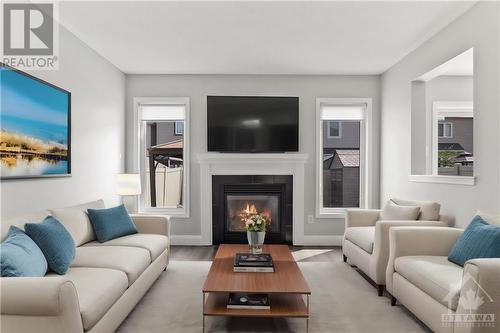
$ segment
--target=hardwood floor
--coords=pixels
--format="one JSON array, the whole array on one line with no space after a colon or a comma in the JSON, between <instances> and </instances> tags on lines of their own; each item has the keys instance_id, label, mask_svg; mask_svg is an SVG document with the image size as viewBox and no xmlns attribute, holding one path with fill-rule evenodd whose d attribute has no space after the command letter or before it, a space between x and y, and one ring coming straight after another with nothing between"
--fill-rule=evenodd
<instances>
[{"instance_id":1,"label":"hardwood floor","mask_svg":"<svg viewBox=\"0 0 500 333\"><path fill-rule=\"evenodd\" d=\"M337 246L329 247L314 247L290 246L291 249L297 261L306 261L325 262L342 260L342 256L341 247ZM211 261L215 255L218 246L171 246L171 260L184 261Z\"/></svg>"}]
</instances>

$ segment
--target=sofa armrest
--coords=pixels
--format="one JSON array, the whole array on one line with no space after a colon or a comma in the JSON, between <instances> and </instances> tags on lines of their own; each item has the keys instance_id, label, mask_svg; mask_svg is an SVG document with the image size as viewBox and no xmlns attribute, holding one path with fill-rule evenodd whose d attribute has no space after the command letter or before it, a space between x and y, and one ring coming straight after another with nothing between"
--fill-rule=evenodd
<instances>
[{"instance_id":1,"label":"sofa armrest","mask_svg":"<svg viewBox=\"0 0 500 333\"><path fill-rule=\"evenodd\" d=\"M447 227L446 223L440 221L410 220L381 220L376 222L375 227L374 242L372 255L372 259L370 263L370 275L377 284L385 284L386 270L389 257L389 233L391 228L396 227Z\"/></svg>"},{"instance_id":2,"label":"sofa armrest","mask_svg":"<svg viewBox=\"0 0 500 333\"><path fill-rule=\"evenodd\" d=\"M375 209L346 209L345 224L346 228L352 227L373 226L379 219L381 210Z\"/></svg>"},{"instance_id":3,"label":"sofa armrest","mask_svg":"<svg viewBox=\"0 0 500 333\"><path fill-rule=\"evenodd\" d=\"M1 296L1 311L2 331L9 332L39 332L43 331L60 332L79 332L83 331L77 292L72 282L62 276L60 277L6 277L0 278Z\"/></svg>"},{"instance_id":4,"label":"sofa armrest","mask_svg":"<svg viewBox=\"0 0 500 333\"><path fill-rule=\"evenodd\" d=\"M386 289L392 294L392 279L394 272L394 262L398 257L424 255L447 256L460 235L462 234L463 230L454 228L444 227L403 227L399 226L390 228L389 235L389 257L386 272Z\"/></svg>"},{"instance_id":5,"label":"sofa armrest","mask_svg":"<svg viewBox=\"0 0 500 333\"><path fill-rule=\"evenodd\" d=\"M483 315L484 323L480 324L488 324L487 320L494 320L492 323L495 327L490 327L478 325L457 325L455 332L466 333L477 333L498 332L498 328L500 321L500 307L498 303L500 299L500 258L483 258L469 260L465 263L460 295L459 301L456 313L469 315L474 314ZM461 316L456 318L460 320Z\"/></svg>"},{"instance_id":6,"label":"sofa armrest","mask_svg":"<svg viewBox=\"0 0 500 333\"><path fill-rule=\"evenodd\" d=\"M165 215L155 215L135 214L131 214L131 217L137 228L139 233L157 234L164 235L168 237L170 236L170 218Z\"/></svg>"}]
</instances>

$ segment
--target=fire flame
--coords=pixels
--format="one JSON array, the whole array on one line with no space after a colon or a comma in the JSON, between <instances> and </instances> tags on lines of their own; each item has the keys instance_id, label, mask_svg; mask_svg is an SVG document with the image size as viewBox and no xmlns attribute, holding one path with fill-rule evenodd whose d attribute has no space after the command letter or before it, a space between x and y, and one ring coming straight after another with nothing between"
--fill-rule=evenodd
<instances>
[{"instance_id":1,"label":"fire flame","mask_svg":"<svg viewBox=\"0 0 500 333\"><path fill-rule=\"evenodd\" d=\"M271 214L270 210L266 209L259 213L255 205L253 204L246 203L246 207L242 208L241 212L239 215L242 221L246 221L250 216L259 214L265 217L268 223L272 222L271 221Z\"/></svg>"}]
</instances>

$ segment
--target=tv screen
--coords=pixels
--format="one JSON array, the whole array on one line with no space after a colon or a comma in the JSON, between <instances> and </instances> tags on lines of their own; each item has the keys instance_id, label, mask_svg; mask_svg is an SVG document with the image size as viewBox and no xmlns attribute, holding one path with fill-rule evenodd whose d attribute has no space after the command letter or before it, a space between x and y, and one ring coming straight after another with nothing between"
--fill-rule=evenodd
<instances>
[{"instance_id":1,"label":"tv screen","mask_svg":"<svg viewBox=\"0 0 500 333\"><path fill-rule=\"evenodd\" d=\"M298 97L224 96L207 96L208 150L214 152L248 152L252 153L283 152L298 152L298 120L299 116Z\"/></svg>"},{"instance_id":2,"label":"tv screen","mask_svg":"<svg viewBox=\"0 0 500 333\"><path fill-rule=\"evenodd\" d=\"M1 98L0 113L1 134L0 139L1 169L1 179L18 178L28 178L50 176L62 176L71 174L70 153L70 96L69 92L18 70L11 68L0 63L1 86L0 91Z\"/></svg>"}]
</instances>

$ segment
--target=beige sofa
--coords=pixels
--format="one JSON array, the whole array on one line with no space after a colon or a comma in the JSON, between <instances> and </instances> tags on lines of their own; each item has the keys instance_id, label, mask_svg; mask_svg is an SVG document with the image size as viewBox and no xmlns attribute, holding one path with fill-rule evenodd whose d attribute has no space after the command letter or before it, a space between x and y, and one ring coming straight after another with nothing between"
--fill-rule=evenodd
<instances>
[{"instance_id":1,"label":"beige sofa","mask_svg":"<svg viewBox=\"0 0 500 333\"><path fill-rule=\"evenodd\" d=\"M467 261L464 267L459 266L447 260L448 254L463 230L452 228L429 228L397 227L390 230L390 255L386 274L387 290L392 296L391 304L395 305L397 300L412 312L429 327L434 331L440 333L491 333L500 331L500 259L475 259Z\"/></svg>"},{"instance_id":2,"label":"beige sofa","mask_svg":"<svg viewBox=\"0 0 500 333\"><path fill-rule=\"evenodd\" d=\"M169 220L167 216L131 215L138 230L137 234L122 237L103 243L98 243L86 213L87 208L105 208L101 200L77 206L40 212L2 222L2 241L10 225L15 225L22 228L25 223L40 221L50 214L56 217L72 235L76 245L76 257L68 272L61 276L50 272L44 277L16 278L1 278L1 332L114 332L168 265L169 251Z\"/></svg>"},{"instance_id":3,"label":"beige sofa","mask_svg":"<svg viewBox=\"0 0 500 333\"><path fill-rule=\"evenodd\" d=\"M381 220L380 214L382 210L370 209L346 209L345 230L342 247L344 262L348 260L350 264L356 266L370 278L377 286L379 296L382 296L385 284L387 262L389 257L389 231L391 227L398 226L448 226L454 222L450 217L439 215L439 205L435 204L431 211L422 211L419 218L426 218L429 216L437 216L436 220L419 220L387 221ZM405 205L412 206L417 206L422 205L422 202L416 201L404 201ZM433 206L426 203L429 208Z\"/></svg>"}]
</instances>

